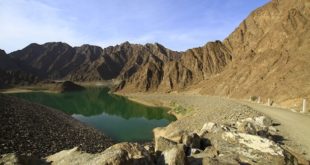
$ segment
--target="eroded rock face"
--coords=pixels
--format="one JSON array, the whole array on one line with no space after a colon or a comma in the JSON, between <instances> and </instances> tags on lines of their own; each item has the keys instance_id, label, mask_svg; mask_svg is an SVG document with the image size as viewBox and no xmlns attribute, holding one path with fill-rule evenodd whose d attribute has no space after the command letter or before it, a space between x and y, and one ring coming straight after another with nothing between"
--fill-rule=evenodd
<instances>
[{"instance_id":1,"label":"eroded rock face","mask_svg":"<svg viewBox=\"0 0 310 165\"><path fill-rule=\"evenodd\" d=\"M228 36L223 42L226 47L233 53L233 59L229 66L217 76L203 82L195 87L203 86L201 93L221 95L227 95L231 97L242 98L248 98L251 96L261 96L263 102L267 102L267 98L272 98L277 104L281 103L286 106L290 105L294 105L294 98L309 97L309 89L299 88L306 86L305 82L309 82L310 77L307 68L310 64L309 46L310 30L310 14L309 2L306 0L293 1L289 0L274 0L254 11L237 27L235 31ZM297 90L286 90L292 88Z\"/></svg>"},{"instance_id":2,"label":"eroded rock face","mask_svg":"<svg viewBox=\"0 0 310 165\"><path fill-rule=\"evenodd\" d=\"M50 42L42 45L36 44L31 44L23 49L21 50L10 53L10 56L24 65L33 69L33 73L43 78L58 79L66 79L74 81L90 81L109 80L117 78L126 80L133 75L139 70L143 72L148 65L151 72L154 72L152 64L157 65L161 65L162 63L176 59L179 53L168 49L159 44L146 44L148 45L131 44L127 42L115 46L111 46L103 49L101 47L90 45L83 45L79 47L72 47L66 43L56 42ZM147 74L144 76L148 76L153 73ZM148 86L142 86L141 89L146 87Z\"/></svg>"},{"instance_id":3,"label":"eroded rock face","mask_svg":"<svg viewBox=\"0 0 310 165\"><path fill-rule=\"evenodd\" d=\"M218 42L211 42L207 44L202 47L190 49L183 53L179 53L177 58L167 61L163 60L159 60L154 56L156 60L152 60L147 63L131 77L127 81L125 78L125 82L122 88L118 88L118 90L129 91L162 91L167 92L175 90L181 90L191 85L192 84L208 78L212 75L216 74L222 71L225 66L229 63L232 57L230 52L221 42L217 41Z\"/></svg>"}]
</instances>

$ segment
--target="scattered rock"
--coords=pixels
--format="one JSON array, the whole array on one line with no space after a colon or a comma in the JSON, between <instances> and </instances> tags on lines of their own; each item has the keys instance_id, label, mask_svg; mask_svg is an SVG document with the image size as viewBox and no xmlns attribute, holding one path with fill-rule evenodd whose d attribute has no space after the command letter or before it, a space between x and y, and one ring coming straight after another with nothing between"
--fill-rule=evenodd
<instances>
[{"instance_id":1,"label":"scattered rock","mask_svg":"<svg viewBox=\"0 0 310 165\"><path fill-rule=\"evenodd\" d=\"M4 154L0 156L0 164L3 165L1 164L6 165L10 165L17 164L19 162L17 157L16 154L11 153L9 154Z\"/></svg>"},{"instance_id":2,"label":"scattered rock","mask_svg":"<svg viewBox=\"0 0 310 165\"><path fill-rule=\"evenodd\" d=\"M237 125L237 131L242 133L246 133L254 135L256 135L257 132L256 131L254 124L252 122L244 121L242 122L237 122L236 127Z\"/></svg>"},{"instance_id":3,"label":"scattered rock","mask_svg":"<svg viewBox=\"0 0 310 165\"><path fill-rule=\"evenodd\" d=\"M10 96L0 94L0 126L1 124L0 133L0 154L13 153L20 155L31 155L40 157L44 157L62 150L79 146L84 151L91 153L101 152L115 143L112 140L97 130L86 125L78 121L69 115L55 109L47 107Z\"/></svg>"},{"instance_id":4,"label":"scattered rock","mask_svg":"<svg viewBox=\"0 0 310 165\"><path fill-rule=\"evenodd\" d=\"M188 133L182 130L177 129L177 130L174 131L168 134L166 137L169 138L169 139L179 143L183 142L182 141L182 137L185 133L186 134Z\"/></svg>"},{"instance_id":5,"label":"scattered rock","mask_svg":"<svg viewBox=\"0 0 310 165\"><path fill-rule=\"evenodd\" d=\"M168 150L163 152L163 154L164 162L160 161L159 161L160 163L158 164L173 165L185 165L186 157L184 147L184 145L178 145Z\"/></svg>"},{"instance_id":6,"label":"scattered rock","mask_svg":"<svg viewBox=\"0 0 310 165\"><path fill-rule=\"evenodd\" d=\"M200 137L195 133L190 133L192 134L187 134L183 135L182 139L182 143L188 147L193 148L197 148L198 150L201 146L200 145Z\"/></svg>"},{"instance_id":7,"label":"scattered rock","mask_svg":"<svg viewBox=\"0 0 310 165\"><path fill-rule=\"evenodd\" d=\"M46 161L34 156L18 155L14 153L8 153L10 154L6 154L0 155L0 164L3 165L9 165L26 164L38 164L42 165L49 164Z\"/></svg>"},{"instance_id":8,"label":"scattered rock","mask_svg":"<svg viewBox=\"0 0 310 165\"><path fill-rule=\"evenodd\" d=\"M200 135L198 136L202 136L206 133L211 132L215 132L219 131L219 128L217 124L212 122L208 122L204 124L203 127L198 134Z\"/></svg>"},{"instance_id":9,"label":"scattered rock","mask_svg":"<svg viewBox=\"0 0 310 165\"><path fill-rule=\"evenodd\" d=\"M268 127L268 132L273 135L275 135L278 131L275 127L271 126Z\"/></svg>"},{"instance_id":10,"label":"scattered rock","mask_svg":"<svg viewBox=\"0 0 310 165\"><path fill-rule=\"evenodd\" d=\"M191 151L191 156L193 154L197 154L202 152L202 150L196 148L192 148Z\"/></svg>"},{"instance_id":11,"label":"scattered rock","mask_svg":"<svg viewBox=\"0 0 310 165\"><path fill-rule=\"evenodd\" d=\"M156 164L179 165L188 164L192 165L211 164L252 164L256 165L263 164L271 165L276 164L285 164L294 165L298 163L296 156L292 154L275 142L266 138L258 133L252 132L256 127L264 128L268 131L277 131L272 126L266 127L267 123L262 127L262 124L256 125L255 119L245 119L238 123L234 123L227 125L221 125L206 123L203 128L204 132L202 137L195 133L188 133L184 132L180 141L176 142L166 137L159 136L155 136L155 153L151 144L146 144L142 146L136 143L121 143L113 145L101 153L91 154L81 151L76 147L70 150L65 150L57 153L46 158L47 162L53 162L53 164L98 164L121 165L126 164L141 165ZM11 155L0 158L0 162L7 160L12 162L20 160ZM180 136L182 131L178 131L175 135ZM237 129L232 128L237 125ZM260 119L267 120L261 117Z\"/></svg>"},{"instance_id":12,"label":"scattered rock","mask_svg":"<svg viewBox=\"0 0 310 165\"><path fill-rule=\"evenodd\" d=\"M167 139L163 137L159 137L155 139L155 152L159 152L157 151L161 152L172 148L173 146L174 148L177 144L177 143L171 140Z\"/></svg>"},{"instance_id":13,"label":"scattered rock","mask_svg":"<svg viewBox=\"0 0 310 165\"><path fill-rule=\"evenodd\" d=\"M269 118L265 116L260 116L255 118L255 123L260 126L263 127L267 127L272 126L272 120Z\"/></svg>"},{"instance_id":14,"label":"scattered rock","mask_svg":"<svg viewBox=\"0 0 310 165\"><path fill-rule=\"evenodd\" d=\"M167 137L165 138L160 137L155 143L159 147L166 164L172 163L176 163L174 158L179 154L181 150L174 149L170 151L171 148L178 148L175 146L184 145L185 147L183 151L187 160L187 164L266 164L294 164L296 160L295 156L291 154L275 142L267 138L272 134L268 131L276 132L276 129L270 125L272 125L272 121L268 118L264 116L262 116L255 118L247 118L236 123L225 124L223 125L218 125L215 123L205 123L203 127L199 132L200 136L195 133L184 133L179 143L182 144L177 144ZM174 156L170 159L169 153ZM180 136L181 131L179 131L178 136ZM169 157L169 161L165 160Z\"/></svg>"}]
</instances>

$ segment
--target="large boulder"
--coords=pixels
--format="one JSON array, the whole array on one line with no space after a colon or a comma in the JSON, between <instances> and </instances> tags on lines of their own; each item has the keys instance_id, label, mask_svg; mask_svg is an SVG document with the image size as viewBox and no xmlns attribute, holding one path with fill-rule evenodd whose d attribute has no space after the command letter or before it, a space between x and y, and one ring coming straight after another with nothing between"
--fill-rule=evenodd
<instances>
[{"instance_id":1,"label":"large boulder","mask_svg":"<svg viewBox=\"0 0 310 165\"><path fill-rule=\"evenodd\" d=\"M296 161L292 155L288 157L286 151L277 144L269 139L258 136L243 133L223 132L221 138L222 136L221 142L216 146L219 151L225 155L232 155L237 156L239 161L243 163L252 164L290 164L294 163Z\"/></svg>"},{"instance_id":2,"label":"large boulder","mask_svg":"<svg viewBox=\"0 0 310 165\"><path fill-rule=\"evenodd\" d=\"M160 156L157 164L174 165L185 165L186 163L185 146L181 144L179 144L173 147L168 150L164 151L161 156Z\"/></svg>"},{"instance_id":3,"label":"large boulder","mask_svg":"<svg viewBox=\"0 0 310 165\"><path fill-rule=\"evenodd\" d=\"M208 122L204 124L202 128L199 132L198 135L201 136L202 136L207 133L216 132L220 131L221 128L215 123L211 122Z\"/></svg>"},{"instance_id":4,"label":"large boulder","mask_svg":"<svg viewBox=\"0 0 310 165\"><path fill-rule=\"evenodd\" d=\"M160 136L161 137L156 138L155 141L155 152L162 152L166 150L168 150L176 146L177 144L177 143L171 140Z\"/></svg>"},{"instance_id":5,"label":"large boulder","mask_svg":"<svg viewBox=\"0 0 310 165\"><path fill-rule=\"evenodd\" d=\"M188 160L190 164L260 164L296 164L297 161L295 157L284 149L278 144L272 140L265 138L277 132L276 128L272 127L272 121L268 118L264 116L261 116L256 118L248 118L240 121L236 123L232 123L228 125L217 125L214 123L206 123L198 134L201 134L201 139L206 139L210 140L210 145L201 152L194 153L193 151L190 156L189 154Z\"/></svg>"},{"instance_id":6,"label":"large boulder","mask_svg":"<svg viewBox=\"0 0 310 165\"><path fill-rule=\"evenodd\" d=\"M272 126L272 120L269 118L265 116L260 116L258 117L257 117L253 120L255 120L255 124L261 127L267 127Z\"/></svg>"},{"instance_id":7,"label":"large boulder","mask_svg":"<svg viewBox=\"0 0 310 165\"><path fill-rule=\"evenodd\" d=\"M116 144L105 150L104 152L96 154L90 154L83 152L79 151L77 147L70 150L65 150L55 154L47 157L47 161L51 162L54 164L91 164L115 165L150 165L155 163L151 158L150 154L140 145L136 143L130 143L124 142L126 143L122 143Z\"/></svg>"},{"instance_id":8,"label":"large boulder","mask_svg":"<svg viewBox=\"0 0 310 165\"><path fill-rule=\"evenodd\" d=\"M182 136L182 143L188 147L193 148L199 148L197 149L201 148L201 140L199 136L195 133L190 133L192 134L186 134Z\"/></svg>"},{"instance_id":9,"label":"large boulder","mask_svg":"<svg viewBox=\"0 0 310 165\"><path fill-rule=\"evenodd\" d=\"M238 122L236 123L237 131L242 133L253 134L251 135L256 135L257 132L255 127L253 123L252 122L244 121L242 122Z\"/></svg>"}]
</instances>

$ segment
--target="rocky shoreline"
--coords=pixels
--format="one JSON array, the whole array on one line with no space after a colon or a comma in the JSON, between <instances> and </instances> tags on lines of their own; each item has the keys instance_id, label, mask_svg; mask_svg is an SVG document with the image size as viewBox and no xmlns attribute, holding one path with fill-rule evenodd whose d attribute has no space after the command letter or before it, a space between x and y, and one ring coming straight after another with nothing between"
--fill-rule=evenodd
<instances>
[{"instance_id":1,"label":"rocky shoreline","mask_svg":"<svg viewBox=\"0 0 310 165\"><path fill-rule=\"evenodd\" d=\"M21 155L43 157L60 151L65 149L69 149L78 146L81 150L92 153L100 152L111 146L114 142L112 140L95 129L89 127L66 114L60 111L37 104L28 102L17 98L1 94L0 95L0 154L10 153L14 153Z\"/></svg>"},{"instance_id":2,"label":"rocky shoreline","mask_svg":"<svg viewBox=\"0 0 310 165\"><path fill-rule=\"evenodd\" d=\"M179 164L191 164L195 165L206 164L300 164L310 164L303 156L287 148L283 143L284 138L277 129L278 123L245 105L241 105L235 102L216 97L208 98L208 102L203 102L201 96L180 97L176 100L172 100L174 104L161 102L160 105L170 105L172 111L177 111L172 107L177 104L186 110L177 121L170 124L166 127L154 129L154 143L123 143L113 144L111 140L95 130L86 126L60 111L24 101L19 99L1 94L0 97L1 119L0 163L13 162L24 164L40 164L44 163L61 164L110 164L114 165L131 164L166 164L170 165ZM143 94L143 101L158 105L160 100L169 101L168 97L153 94L152 97ZM197 107L193 107L186 102L196 103ZM149 100L157 100L157 102L149 102ZM32 157L37 155L39 158Z\"/></svg>"},{"instance_id":3,"label":"rocky shoreline","mask_svg":"<svg viewBox=\"0 0 310 165\"><path fill-rule=\"evenodd\" d=\"M55 164L91 164L134 165L150 165L154 164L179 165L183 165L222 164L250 164L279 165L288 164L286 165L308 164L309 162L299 158L281 146L281 141L277 138L280 136L271 119L263 116L253 118L249 118L235 122L229 125L222 125L217 123L209 122L205 123L203 127L197 132L188 132L181 130L177 130L164 137L155 133L155 147L148 145L142 145L135 143L119 143L112 146L103 152L96 154L90 154L80 151L77 147L72 149L63 151L47 157L46 160Z\"/></svg>"}]
</instances>

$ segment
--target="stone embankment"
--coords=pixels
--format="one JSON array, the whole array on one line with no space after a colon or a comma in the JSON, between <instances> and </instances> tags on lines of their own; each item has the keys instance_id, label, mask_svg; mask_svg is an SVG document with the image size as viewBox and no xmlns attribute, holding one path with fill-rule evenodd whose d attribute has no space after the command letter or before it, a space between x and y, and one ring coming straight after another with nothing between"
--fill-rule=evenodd
<instances>
[{"instance_id":1,"label":"stone embankment","mask_svg":"<svg viewBox=\"0 0 310 165\"><path fill-rule=\"evenodd\" d=\"M298 156L291 153L281 146L281 138L271 119L263 116L248 118L229 124L221 124L210 122L205 123L201 129L195 132L188 132L181 130L165 132L158 135L155 129L155 146L149 145L142 145L135 143L122 143L114 145L101 153L95 154L90 154L79 151L76 147L70 150L66 150L47 157L47 161L56 164L111 164L115 165L128 164L142 165L155 164L180 165L189 164L189 165L212 164L249 164L282 165L307 164L307 161L298 159Z\"/></svg>"},{"instance_id":2,"label":"stone embankment","mask_svg":"<svg viewBox=\"0 0 310 165\"><path fill-rule=\"evenodd\" d=\"M78 145L83 150L92 153L100 152L114 144L112 140L95 129L88 126L82 123L68 115L58 110L41 105L29 102L24 100L9 96L0 94L0 154L15 153L21 156L33 156L44 157L66 149L70 149Z\"/></svg>"}]
</instances>

